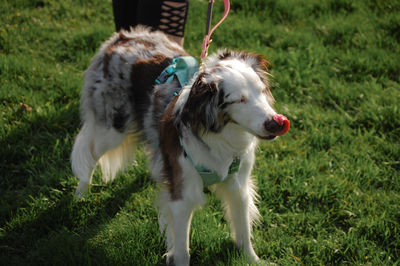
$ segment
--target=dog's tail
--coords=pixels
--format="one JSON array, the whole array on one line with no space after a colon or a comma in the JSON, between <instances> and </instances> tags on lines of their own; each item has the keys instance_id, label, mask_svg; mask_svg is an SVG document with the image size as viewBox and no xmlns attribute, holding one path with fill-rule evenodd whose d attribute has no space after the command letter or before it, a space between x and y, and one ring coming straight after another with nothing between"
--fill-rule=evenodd
<instances>
[{"instance_id":1,"label":"dog's tail","mask_svg":"<svg viewBox=\"0 0 400 266\"><path fill-rule=\"evenodd\" d=\"M124 171L129 164L133 162L134 158L134 150L136 146L136 139L134 135L127 135L119 146L112 150L110 150L105 153L100 157L99 162L102 172L102 178L104 182L108 182L114 179L119 171Z\"/></svg>"}]
</instances>

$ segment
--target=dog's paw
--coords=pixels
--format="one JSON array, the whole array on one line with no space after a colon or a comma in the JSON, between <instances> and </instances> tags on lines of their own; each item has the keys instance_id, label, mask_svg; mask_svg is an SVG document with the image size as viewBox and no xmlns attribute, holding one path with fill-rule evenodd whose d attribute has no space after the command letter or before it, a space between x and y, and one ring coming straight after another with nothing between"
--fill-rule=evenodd
<instances>
[{"instance_id":1,"label":"dog's paw","mask_svg":"<svg viewBox=\"0 0 400 266\"><path fill-rule=\"evenodd\" d=\"M75 192L75 195L77 199L83 199L89 188L89 183L81 181L80 181L77 188Z\"/></svg>"},{"instance_id":2,"label":"dog's paw","mask_svg":"<svg viewBox=\"0 0 400 266\"><path fill-rule=\"evenodd\" d=\"M271 266L275 266L278 265L272 262L260 259L254 252L250 257L249 255L249 259L251 263L249 265Z\"/></svg>"},{"instance_id":3,"label":"dog's paw","mask_svg":"<svg viewBox=\"0 0 400 266\"><path fill-rule=\"evenodd\" d=\"M184 266L189 266L190 262L190 255L185 253L179 254L173 254L170 252L168 252L162 257L166 257L166 263L167 265Z\"/></svg>"},{"instance_id":4,"label":"dog's paw","mask_svg":"<svg viewBox=\"0 0 400 266\"><path fill-rule=\"evenodd\" d=\"M170 266L174 265L173 261L173 257L171 252L168 252L166 253L161 257L166 258L166 265Z\"/></svg>"},{"instance_id":5,"label":"dog's paw","mask_svg":"<svg viewBox=\"0 0 400 266\"><path fill-rule=\"evenodd\" d=\"M265 266L275 266L278 264L269 261L258 259L258 261L254 262L255 263L250 265Z\"/></svg>"}]
</instances>

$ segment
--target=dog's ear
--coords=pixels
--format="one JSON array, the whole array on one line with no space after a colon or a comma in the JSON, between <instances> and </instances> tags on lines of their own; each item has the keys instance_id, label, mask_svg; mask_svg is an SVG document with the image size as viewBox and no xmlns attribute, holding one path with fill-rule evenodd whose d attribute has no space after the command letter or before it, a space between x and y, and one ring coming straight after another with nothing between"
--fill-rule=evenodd
<instances>
[{"instance_id":1,"label":"dog's ear","mask_svg":"<svg viewBox=\"0 0 400 266\"><path fill-rule=\"evenodd\" d=\"M264 56L260 54L256 54L249 52L242 52L244 51L239 52L226 49L227 50L221 50L218 55L218 59L221 60L225 60L235 58L239 58L250 64L250 65L254 70L258 72L258 71L269 72L268 68L271 64L268 60L264 58Z\"/></svg>"},{"instance_id":2,"label":"dog's ear","mask_svg":"<svg viewBox=\"0 0 400 266\"><path fill-rule=\"evenodd\" d=\"M269 72L269 71L268 67L272 65L271 64L267 59L265 59L263 55L259 54L249 54L255 59L255 63L252 66L256 71L259 70L267 72Z\"/></svg>"},{"instance_id":3,"label":"dog's ear","mask_svg":"<svg viewBox=\"0 0 400 266\"><path fill-rule=\"evenodd\" d=\"M206 77L207 73L200 73L193 84L187 100L181 112L181 120L183 124L191 129L193 133L198 134L202 131L207 132L207 131L218 132L222 130L222 125L219 118L220 108L220 100L222 92L218 87L218 83L215 81L207 81Z\"/></svg>"},{"instance_id":4,"label":"dog's ear","mask_svg":"<svg viewBox=\"0 0 400 266\"><path fill-rule=\"evenodd\" d=\"M269 71L268 67L272 65L271 64L267 59L265 59L263 55L257 54L247 53L244 57L250 58L251 66L260 78L261 80L265 85L265 87L264 92L267 98L269 103L272 105L275 101L273 96L270 90L269 79L268 80Z\"/></svg>"}]
</instances>

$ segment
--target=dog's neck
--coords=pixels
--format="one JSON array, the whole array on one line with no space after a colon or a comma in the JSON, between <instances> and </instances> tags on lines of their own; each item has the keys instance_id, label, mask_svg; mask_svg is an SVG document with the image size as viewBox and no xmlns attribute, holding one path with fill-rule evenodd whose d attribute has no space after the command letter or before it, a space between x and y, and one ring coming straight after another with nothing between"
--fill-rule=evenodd
<instances>
[{"instance_id":1,"label":"dog's neck","mask_svg":"<svg viewBox=\"0 0 400 266\"><path fill-rule=\"evenodd\" d=\"M239 126L232 123L228 123L221 132L217 133L208 132L199 136L195 135L190 129L184 127L182 131L181 142L186 152L191 155L191 159L194 164L204 166L216 172L221 176L226 176L234 159L242 159L250 153L254 152L257 142L257 138L243 130Z\"/></svg>"},{"instance_id":2,"label":"dog's neck","mask_svg":"<svg viewBox=\"0 0 400 266\"><path fill-rule=\"evenodd\" d=\"M251 134L245 131L238 125L234 123L227 123L222 130L222 131L217 133L209 132L199 137L212 150L216 152L221 154L226 153L230 154L235 157L239 157L243 154L246 154L253 146L257 144L257 138Z\"/></svg>"},{"instance_id":3,"label":"dog's neck","mask_svg":"<svg viewBox=\"0 0 400 266\"><path fill-rule=\"evenodd\" d=\"M236 158L246 154L254 149L258 142L256 137L245 131L239 126L233 123L228 123L221 132L216 133L212 132L207 132L203 134L197 135L187 128L182 132L183 136L183 140L190 140L190 145L188 142L188 148L201 151L204 154L209 154L210 158L213 159L218 160L218 158Z\"/></svg>"}]
</instances>

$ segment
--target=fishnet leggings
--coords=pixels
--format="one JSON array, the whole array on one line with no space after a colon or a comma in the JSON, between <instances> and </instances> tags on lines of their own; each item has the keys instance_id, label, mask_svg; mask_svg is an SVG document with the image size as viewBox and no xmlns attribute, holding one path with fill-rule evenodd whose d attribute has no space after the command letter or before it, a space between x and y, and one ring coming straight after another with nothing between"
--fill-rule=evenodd
<instances>
[{"instance_id":1,"label":"fishnet leggings","mask_svg":"<svg viewBox=\"0 0 400 266\"><path fill-rule=\"evenodd\" d=\"M184 33L188 10L189 0L167 0L169 1L161 0L113 0L113 4L114 18L117 31L124 29L128 30L132 27L141 24L149 26L154 30L161 30L168 34L179 37L183 37Z\"/></svg>"}]
</instances>

